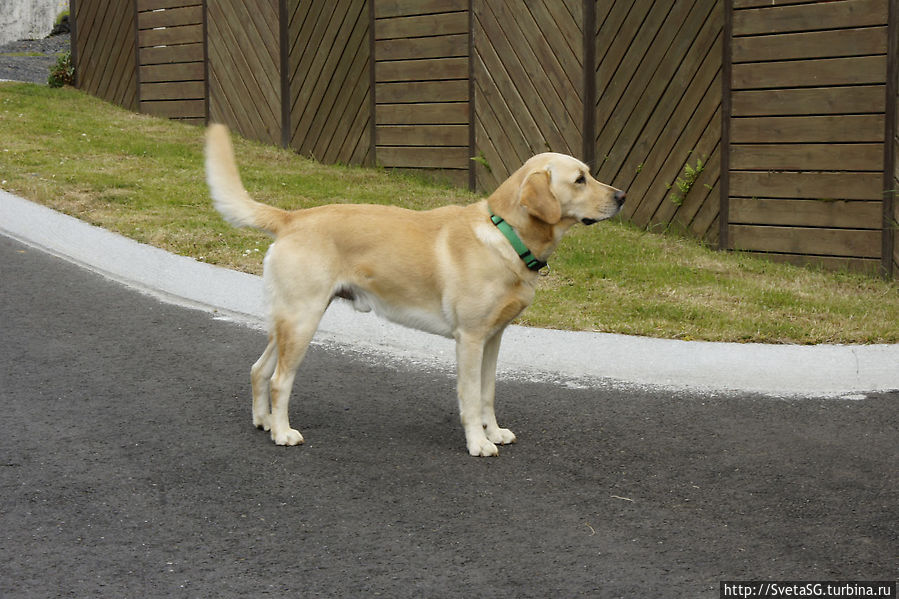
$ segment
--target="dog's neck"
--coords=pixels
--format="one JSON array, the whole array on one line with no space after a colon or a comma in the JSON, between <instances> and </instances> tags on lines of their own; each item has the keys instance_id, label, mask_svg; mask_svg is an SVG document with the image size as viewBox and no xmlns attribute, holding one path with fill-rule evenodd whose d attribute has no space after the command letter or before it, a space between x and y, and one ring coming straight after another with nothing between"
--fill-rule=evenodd
<instances>
[{"instance_id":1,"label":"dog's neck","mask_svg":"<svg viewBox=\"0 0 899 599\"><path fill-rule=\"evenodd\" d=\"M489 209L509 223L533 255L543 262L547 262L568 229L577 222L576 219L563 217L558 223L550 224L532 216L525 207L520 204L519 197L519 190L525 175L524 169L520 169L500 185L495 192L488 197L487 202Z\"/></svg>"}]
</instances>

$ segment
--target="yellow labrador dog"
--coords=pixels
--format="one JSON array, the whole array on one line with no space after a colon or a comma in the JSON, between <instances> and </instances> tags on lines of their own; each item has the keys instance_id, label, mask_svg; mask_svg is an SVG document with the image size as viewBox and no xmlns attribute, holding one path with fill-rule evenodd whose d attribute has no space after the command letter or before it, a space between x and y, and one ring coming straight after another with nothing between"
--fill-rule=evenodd
<instances>
[{"instance_id":1,"label":"yellow labrador dog","mask_svg":"<svg viewBox=\"0 0 899 599\"><path fill-rule=\"evenodd\" d=\"M466 206L447 206L424 212L375 205L329 205L291 212L256 202L246 192L240 180L227 127L212 124L208 130L206 144L206 173L215 207L232 225L257 227L276 237L264 259L264 281L271 305L269 343L251 370L253 424L269 431L277 445L298 445L304 437L288 423L288 402L297 369L327 307L336 298L348 299L358 311L372 311L396 323L455 339L457 358L457 392L468 452L474 456L497 456L497 444L514 443L516 435L497 424L494 409L496 363L503 329L532 302L538 273L565 233L574 223L592 224L616 215L624 201L625 193L594 180L585 164L562 153L543 153L530 159L485 200Z\"/></svg>"}]
</instances>

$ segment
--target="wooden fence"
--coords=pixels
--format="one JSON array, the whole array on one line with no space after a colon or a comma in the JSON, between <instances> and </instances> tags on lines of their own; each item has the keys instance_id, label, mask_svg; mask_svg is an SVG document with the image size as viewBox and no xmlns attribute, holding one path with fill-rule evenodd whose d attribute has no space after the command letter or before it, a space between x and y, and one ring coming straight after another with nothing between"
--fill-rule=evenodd
<instances>
[{"instance_id":1,"label":"wooden fence","mask_svg":"<svg viewBox=\"0 0 899 599\"><path fill-rule=\"evenodd\" d=\"M582 157L599 179L628 190L625 217L644 227L675 227L724 248L756 252L778 260L898 274L899 167L897 43L899 0L726 0L128 0L73 0L78 85L89 92L135 110L197 122L224 122L246 137L282 145L324 161L434 171L455 182L489 192L533 153L551 150Z\"/></svg>"},{"instance_id":2,"label":"wooden fence","mask_svg":"<svg viewBox=\"0 0 899 599\"><path fill-rule=\"evenodd\" d=\"M889 2L882 0L858 0L771 7L767 1L735 0L730 30L731 52L728 189L728 247L761 252L792 262L820 261L835 267L850 266L872 271L890 266L894 234L888 224L893 217L893 164L890 140L895 136L895 64L888 65L888 48L897 31L889 26ZM888 103L887 87L894 100Z\"/></svg>"}]
</instances>

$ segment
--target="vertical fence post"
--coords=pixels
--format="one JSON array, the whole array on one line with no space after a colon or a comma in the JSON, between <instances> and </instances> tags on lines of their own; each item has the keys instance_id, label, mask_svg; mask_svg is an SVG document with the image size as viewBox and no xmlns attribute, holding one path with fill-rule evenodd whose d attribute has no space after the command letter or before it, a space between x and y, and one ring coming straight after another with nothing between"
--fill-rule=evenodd
<instances>
[{"instance_id":1,"label":"vertical fence post","mask_svg":"<svg viewBox=\"0 0 899 599\"><path fill-rule=\"evenodd\" d=\"M893 253L896 241L895 237L899 234L894 211L896 197L899 192L897 180L898 175L895 171L897 147L897 132L899 128L897 124L897 113L899 109L897 97L899 82L899 23L899 0L889 0L887 33L888 39L887 50L886 97L883 179L884 183L882 249L881 272L885 277L899 276L899 272L894 272L893 263Z\"/></svg>"},{"instance_id":2,"label":"vertical fence post","mask_svg":"<svg viewBox=\"0 0 899 599\"><path fill-rule=\"evenodd\" d=\"M473 2L476 0L468 0L468 95L469 105L468 124L469 128L468 133L469 152L468 171L468 186L470 191L475 192L477 184L477 176L474 159L476 155L476 133L475 128L476 116L475 93L476 88L475 81L474 58L474 49L475 45L474 34L474 25Z\"/></svg>"},{"instance_id":3,"label":"vertical fence post","mask_svg":"<svg viewBox=\"0 0 899 599\"><path fill-rule=\"evenodd\" d=\"M279 43L281 99L281 147L288 148L290 141L290 89L289 66L289 42L287 0L278 0L279 18Z\"/></svg>"},{"instance_id":4,"label":"vertical fence post","mask_svg":"<svg viewBox=\"0 0 899 599\"><path fill-rule=\"evenodd\" d=\"M141 114L141 87L140 64L140 42L139 11L139 0L133 0L132 5L134 26L133 30L134 34L134 54L135 76L135 83L136 87L135 94L135 111Z\"/></svg>"},{"instance_id":5,"label":"vertical fence post","mask_svg":"<svg viewBox=\"0 0 899 599\"><path fill-rule=\"evenodd\" d=\"M723 50L721 74L722 84L721 115L720 165L719 183L720 187L719 216L719 233L718 250L729 250L729 216L730 168L729 163L730 151L731 98L732 42L733 16L733 0L724 0L722 8L724 14L723 41L722 46Z\"/></svg>"},{"instance_id":6,"label":"vertical fence post","mask_svg":"<svg viewBox=\"0 0 899 599\"><path fill-rule=\"evenodd\" d=\"M208 126L210 123L210 103L209 66L208 37L207 0L203 0L202 5L202 28L203 50L204 90L204 125Z\"/></svg>"},{"instance_id":7,"label":"vertical fence post","mask_svg":"<svg viewBox=\"0 0 899 599\"><path fill-rule=\"evenodd\" d=\"M595 41L596 22L595 0L583 0L583 84L582 158L592 172L596 167L595 163L595 116L596 106Z\"/></svg>"},{"instance_id":8,"label":"vertical fence post","mask_svg":"<svg viewBox=\"0 0 899 599\"><path fill-rule=\"evenodd\" d=\"M370 55L369 59L370 115L370 154L371 166L378 167L377 154L377 141L376 137L377 131L376 106L376 80L375 67L376 63L375 50L375 9L374 5L377 0L368 0L369 14L369 45Z\"/></svg>"}]
</instances>

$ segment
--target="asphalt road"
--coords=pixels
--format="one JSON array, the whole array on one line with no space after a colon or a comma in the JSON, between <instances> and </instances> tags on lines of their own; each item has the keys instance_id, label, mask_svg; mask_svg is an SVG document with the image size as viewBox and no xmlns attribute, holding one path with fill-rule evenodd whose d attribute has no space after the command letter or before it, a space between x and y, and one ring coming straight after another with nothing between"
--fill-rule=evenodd
<instances>
[{"instance_id":1,"label":"asphalt road","mask_svg":"<svg viewBox=\"0 0 899 599\"><path fill-rule=\"evenodd\" d=\"M717 597L720 580L895 580L899 542L899 426L895 391L857 401L697 395L500 381L497 412L520 439L494 459L469 458L458 422L452 374L362 358L340 348L315 345L300 372L290 415L308 442L299 448L276 447L250 424L248 367L265 345L265 333L151 298L7 238L0 237L0 576L0 596L6 597L580 597Z\"/></svg>"}]
</instances>

